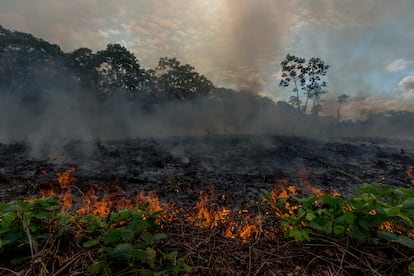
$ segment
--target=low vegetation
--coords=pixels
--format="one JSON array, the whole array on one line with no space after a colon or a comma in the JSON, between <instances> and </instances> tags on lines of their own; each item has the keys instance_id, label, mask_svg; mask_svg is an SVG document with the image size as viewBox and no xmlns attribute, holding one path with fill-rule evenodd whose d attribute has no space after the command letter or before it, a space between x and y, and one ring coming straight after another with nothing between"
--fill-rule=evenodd
<instances>
[{"instance_id":1,"label":"low vegetation","mask_svg":"<svg viewBox=\"0 0 414 276\"><path fill-rule=\"evenodd\" d=\"M141 192L135 204L124 200L121 208L110 200L109 195L97 196L88 191L80 201L70 197L71 206L67 204L69 196L74 194L70 186L73 181L72 169L59 175L60 193L50 190L43 198L20 200L0 204L0 272L6 275L65 275L69 274L130 275L224 274L244 273L255 274L269 273L330 275L359 273L403 275L414 274L414 191L400 188L387 188L375 183L362 185L356 196L346 197L336 194L327 194L309 185L302 188L303 192L293 186L279 185L271 191L261 190L263 200L256 202L251 210L233 211L217 205L213 187L200 193L200 201L192 209L184 210L165 204L159 204L155 196L145 197Z\"/></svg>"}]
</instances>

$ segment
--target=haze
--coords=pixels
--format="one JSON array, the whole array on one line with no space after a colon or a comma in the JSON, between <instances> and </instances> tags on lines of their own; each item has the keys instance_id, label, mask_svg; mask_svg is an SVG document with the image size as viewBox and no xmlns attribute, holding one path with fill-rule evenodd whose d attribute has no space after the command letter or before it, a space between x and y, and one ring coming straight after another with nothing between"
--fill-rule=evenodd
<instances>
[{"instance_id":1,"label":"haze","mask_svg":"<svg viewBox=\"0 0 414 276\"><path fill-rule=\"evenodd\" d=\"M278 87L280 63L288 53L306 58L319 57L331 66L327 77L329 94L324 98L326 103L335 102L338 95L345 93L351 96L349 103L343 107L343 118L358 118L363 114L390 109L414 111L414 34L411 30L414 25L414 0L350 0L346 1L334 0L285 1L281 0L202 0L194 1L186 0L154 1L136 0L117 1L77 0L68 1L48 0L3 0L0 4L0 24L7 28L30 33L61 46L64 51L71 51L81 47L87 47L95 50L104 49L107 43L119 42L135 54L145 68L153 68L161 56L175 57L194 66L217 86L248 90L265 95L276 101L285 100L291 95L291 90ZM324 115L335 115L335 105L324 104Z\"/></svg>"}]
</instances>

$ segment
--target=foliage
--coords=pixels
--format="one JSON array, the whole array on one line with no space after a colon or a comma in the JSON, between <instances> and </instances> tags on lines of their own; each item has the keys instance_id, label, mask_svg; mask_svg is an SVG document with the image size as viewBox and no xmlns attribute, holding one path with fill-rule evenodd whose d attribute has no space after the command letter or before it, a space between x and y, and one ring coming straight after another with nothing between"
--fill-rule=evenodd
<instances>
[{"instance_id":1,"label":"foliage","mask_svg":"<svg viewBox=\"0 0 414 276\"><path fill-rule=\"evenodd\" d=\"M290 103L296 107L306 113L309 100L313 100L312 113L317 115L320 109L320 97L328 92L324 89L327 84L322 78L326 75L329 65L325 65L325 63L322 59L313 57L308 62L305 66L305 59L288 54L285 59L281 62L282 68L282 77L279 86L288 87L292 82L294 86L293 91L295 95L290 97ZM302 109L301 107L302 101L299 92L300 89L305 95L306 100Z\"/></svg>"},{"instance_id":2,"label":"foliage","mask_svg":"<svg viewBox=\"0 0 414 276\"><path fill-rule=\"evenodd\" d=\"M213 86L211 82L205 76L200 74L194 70L195 68L188 64L183 65L175 58L162 57L159 61L158 65L152 73L156 79L157 88L167 99L183 99L198 96L207 95Z\"/></svg>"},{"instance_id":3,"label":"foliage","mask_svg":"<svg viewBox=\"0 0 414 276\"><path fill-rule=\"evenodd\" d=\"M42 250L51 239L55 244L68 244L66 250L70 247L75 247L79 250L86 248L96 252L97 256L93 264L89 266L89 273L93 274L108 275L115 273L128 273L132 271L147 274L177 275L182 271L190 271L183 258L178 258L176 251L166 253L161 251L158 245L162 239L166 238L165 234L158 232L158 226L156 222L160 213L149 213L145 206L138 206L132 209L112 213L108 219L104 220L94 215L83 217L58 212L59 207L57 198L53 197L29 202L19 201L0 204L0 254L9 258L12 265L18 265L43 254Z\"/></svg>"},{"instance_id":4,"label":"foliage","mask_svg":"<svg viewBox=\"0 0 414 276\"><path fill-rule=\"evenodd\" d=\"M348 237L358 242L370 242L377 244L382 240L398 243L409 248L414 248L414 202L414 192L406 189L396 189L386 188L378 184L374 183L369 185L365 183L358 191L358 196L346 197L335 195L309 196L301 194L279 199L276 204L284 215L281 220L281 226L285 231L285 236L293 238L297 241L308 241L321 235L342 238ZM269 195L264 192L265 197L269 200Z\"/></svg>"}]
</instances>

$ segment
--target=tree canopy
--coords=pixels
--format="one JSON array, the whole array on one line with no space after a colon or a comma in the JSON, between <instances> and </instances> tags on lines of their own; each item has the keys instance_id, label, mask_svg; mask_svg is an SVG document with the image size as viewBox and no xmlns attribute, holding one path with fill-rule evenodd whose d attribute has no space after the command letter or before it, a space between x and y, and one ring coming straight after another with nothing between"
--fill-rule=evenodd
<instances>
[{"instance_id":1,"label":"tree canopy","mask_svg":"<svg viewBox=\"0 0 414 276\"><path fill-rule=\"evenodd\" d=\"M157 90L168 99L183 99L198 96L203 96L207 95L213 86L212 82L210 81L204 76L195 71L195 68L188 64L183 65L175 58L162 57L159 61L158 65L153 72L153 76L155 77Z\"/></svg>"},{"instance_id":2,"label":"tree canopy","mask_svg":"<svg viewBox=\"0 0 414 276\"><path fill-rule=\"evenodd\" d=\"M282 78L279 84L282 87L288 87L291 83L294 86L292 90L294 94L289 101L292 105L296 106L299 111L307 112L309 100L312 100L312 113L317 114L320 109L320 97L328 92L324 89L327 85L325 80L322 79L326 74L329 67L322 59L314 57L309 60L305 65L306 59L287 54L286 58L281 63ZM301 106L303 97L305 97L305 102L303 106ZM300 91L304 94L302 97L299 91Z\"/></svg>"}]
</instances>

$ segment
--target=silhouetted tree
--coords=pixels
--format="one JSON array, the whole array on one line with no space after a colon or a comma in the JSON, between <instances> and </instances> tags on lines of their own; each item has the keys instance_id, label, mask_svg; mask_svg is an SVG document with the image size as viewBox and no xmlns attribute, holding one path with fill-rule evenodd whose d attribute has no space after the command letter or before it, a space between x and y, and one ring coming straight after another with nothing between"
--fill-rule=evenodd
<instances>
[{"instance_id":1,"label":"silhouetted tree","mask_svg":"<svg viewBox=\"0 0 414 276\"><path fill-rule=\"evenodd\" d=\"M194 70L195 68L188 64L183 65L175 58L162 57L159 61L158 65L153 72L155 79L157 89L168 99L185 99L194 96L207 95L213 86L212 82L205 77Z\"/></svg>"},{"instance_id":2,"label":"silhouetted tree","mask_svg":"<svg viewBox=\"0 0 414 276\"><path fill-rule=\"evenodd\" d=\"M315 110L321 110L316 106L320 105L320 97L328 92L323 88L326 87L326 82L322 80L322 77L326 75L329 65L325 65L324 61L319 58L311 58L309 61L305 71L305 84L304 91L305 89L306 99L304 108L304 112L308 111L307 110L307 104L309 99L313 100L312 114L315 114Z\"/></svg>"},{"instance_id":3,"label":"silhouetted tree","mask_svg":"<svg viewBox=\"0 0 414 276\"><path fill-rule=\"evenodd\" d=\"M324 61L319 58L311 58L306 66L305 63L305 59L288 54L283 62L281 62L282 68L282 78L279 84L282 87L288 87L292 82L294 86L292 91L296 94L290 97L289 102L300 110L306 113L309 99L313 101L312 114L317 114L316 111L320 109L320 97L328 92L323 88L326 87L326 82L321 79L325 76L329 65L325 65ZM306 100L302 110L301 106L302 103L299 91L300 90L305 94Z\"/></svg>"},{"instance_id":4,"label":"silhouetted tree","mask_svg":"<svg viewBox=\"0 0 414 276\"><path fill-rule=\"evenodd\" d=\"M296 95L290 97L289 101L292 105L296 105L298 110L301 110L301 102L299 94L299 87L303 87L305 84L305 74L306 70L304 66L305 59L301 58L288 54L285 59L285 60L281 62L282 68L282 78L279 84L279 86L285 87L289 86L292 81L294 85L293 91Z\"/></svg>"},{"instance_id":5,"label":"silhouetted tree","mask_svg":"<svg viewBox=\"0 0 414 276\"><path fill-rule=\"evenodd\" d=\"M341 118L340 111L342 104L346 102L349 97L349 95L345 94L343 94L337 97L338 108L337 109L337 120L340 121L340 116Z\"/></svg>"},{"instance_id":6,"label":"silhouetted tree","mask_svg":"<svg viewBox=\"0 0 414 276\"><path fill-rule=\"evenodd\" d=\"M129 52L126 48L119 44L108 44L106 50L98 51L96 54L94 63L95 69L99 74L97 79L95 79L95 85L104 92L112 92L117 90L132 91L140 91L146 83L144 70L140 66L137 59L133 53Z\"/></svg>"},{"instance_id":7,"label":"silhouetted tree","mask_svg":"<svg viewBox=\"0 0 414 276\"><path fill-rule=\"evenodd\" d=\"M0 80L0 87L3 93L18 94L25 97L35 91L40 91L55 82L58 74L62 72L62 67L63 53L59 46L47 42L41 39L36 38L32 35L20 32L7 30L0 25L0 71L1 75Z\"/></svg>"},{"instance_id":8,"label":"silhouetted tree","mask_svg":"<svg viewBox=\"0 0 414 276\"><path fill-rule=\"evenodd\" d=\"M66 55L66 64L71 70L71 72L82 87L88 88L92 88L94 85L94 80L98 78L98 73L95 69L95 60L96 58L91 49L85 48L80 48Z\"/></svg>"}]
</instances>

